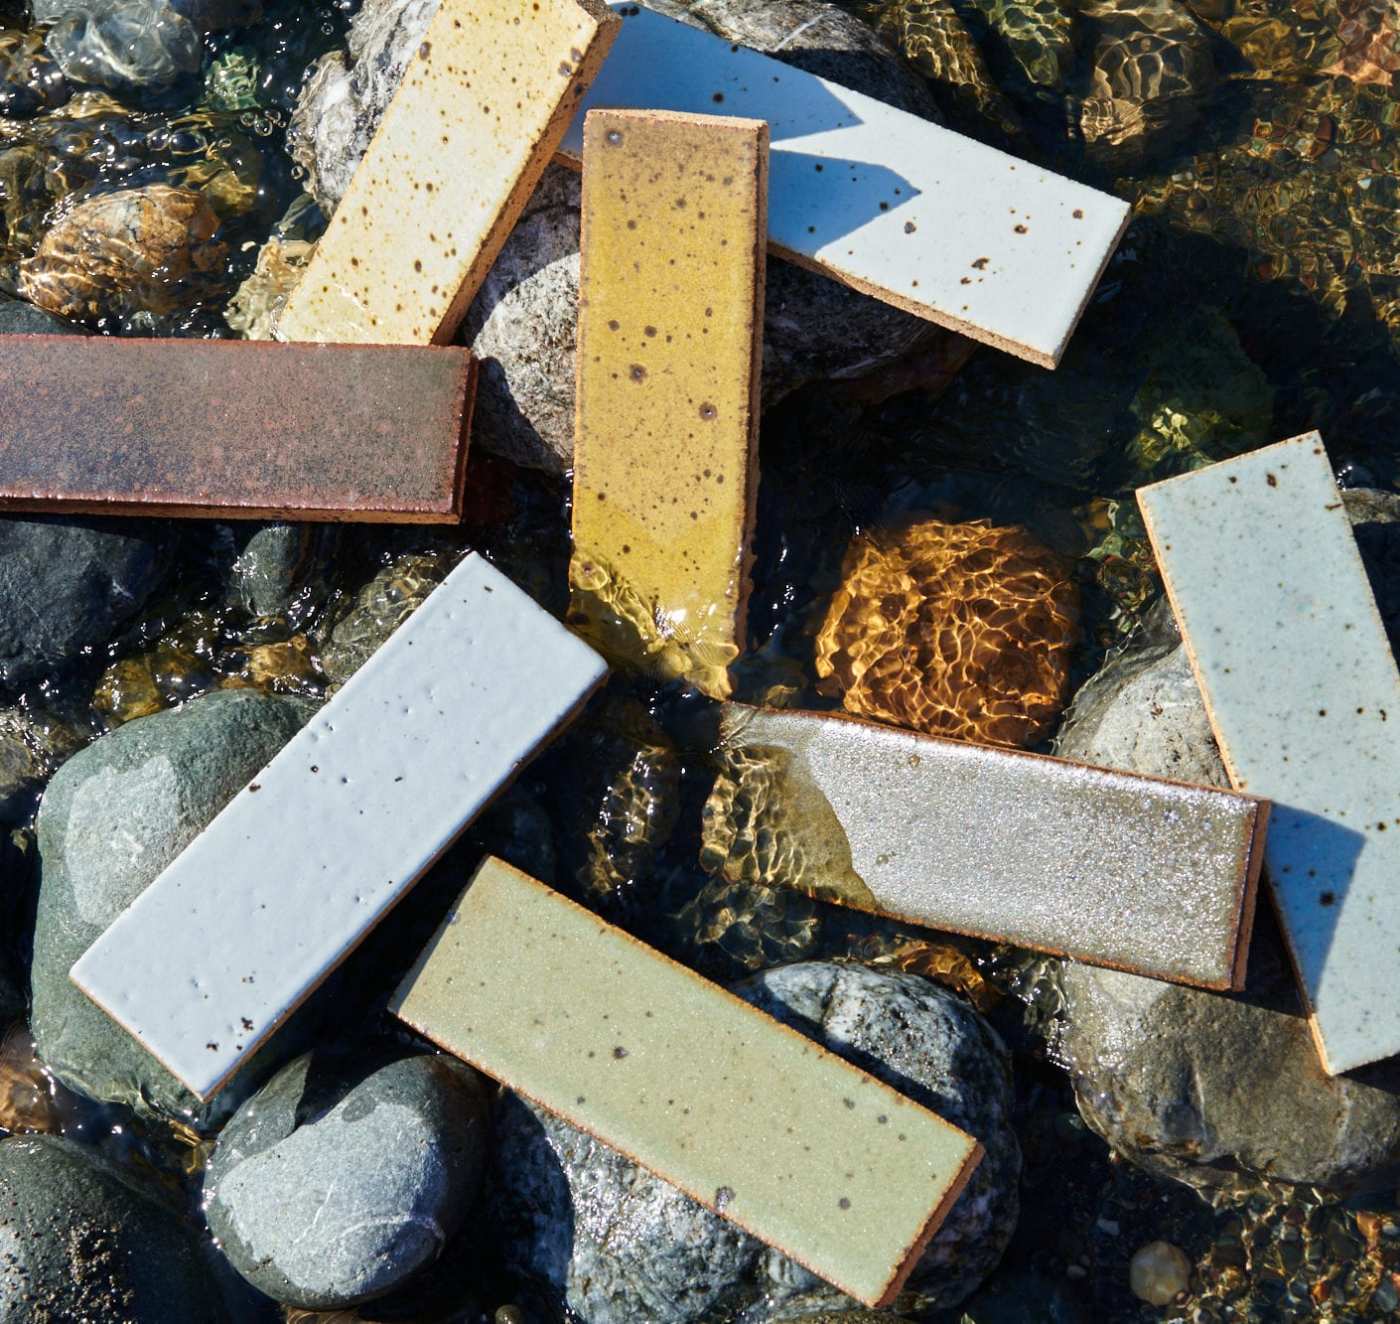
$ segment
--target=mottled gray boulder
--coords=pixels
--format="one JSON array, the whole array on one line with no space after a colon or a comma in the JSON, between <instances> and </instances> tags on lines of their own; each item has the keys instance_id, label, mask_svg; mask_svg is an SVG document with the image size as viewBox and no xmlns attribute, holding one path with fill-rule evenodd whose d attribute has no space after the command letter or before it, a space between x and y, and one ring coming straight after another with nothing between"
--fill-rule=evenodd
<instances>
[{"instance_id":1,"label":"mottled gray boulder","mask_svg":"<svg viewBox=\"0 0 1400 1324\"><path fill-rule=\"evenodd\" d=\"M508 1270L543 1287L587 1324L684 1324L722 1317L758 1322L780 1307L797 1315L856 1309L855 1303L603 1144L509 1094L498 1111L498 1140L489 1221L499 1234L499 1252ZM974 1289L997 1262L1017 1219L1020 1151L1010 1124L1012 1102L1007 1055L995 1033L958 998L915 976L813 962L769 970L734 987L739 995L890 1083L978 1137L988 1149L985 1159L921 1260L895 1308L909 1313L954 1305Z\"/></svg>"},{"instance_id":2,"label":"mottled gray boulder","mask_svg":"<svg viewBox=\"0 0 1400 1324\"><path fill-rule=\"evenodd\" d=\"M47 1136L0 1139L0 1316L9 1324L57 1324L61 1321L97 1321L126 1324L218 1324L228 1318L190 1226L158 1196L139 1185L134 1176L73 1141Z\"/></svg>"},{"instance_id":3,"label":"mottled gray boulder","mask_svg":"<svg viewBox=\"0 0 1400 1324\"><path fill-rule=\"evenodd\" d=\"M0 335L23 334L87 335L86 329L79 326L23 300L0 297Z\"/></svg>"},{"instance_id":4,"label":"mottled gray boulder","mask_svg":"<svg viewBox=\"0 0 1400 1324\"><path fill-rule=\"evenodd\" d=\"M77 521L61 518L0 519L0 687L13 689L77 659L86 648L103 643L142 607L161 577L165 559L153 538L132 522Z\"/></svg>"},{"instance_id":5,"label":"mottled gray boulder","mask_svg":"<svg viewBox=\"0 0 1400 1324\"><path fill-rule=\"evenodd\" d=\"M273 697L243 690L212 693L176 709L126 723L68 760L49 783L38 819L40 884L32 969L33 1031L40 1055L62 1082L90 1096L182 1118L201 1128L227 1116L265 1068L277 1041L246 1066L234 1086L208 1105L200 1105L163 1066L74 986L68 976L71 965L298 729L314 709L306 701Z\"/></svg>"},{"instance_id":6,"label":"mottled gray boulder","mask_svg":"<svg viewBox=\"0 0 1400 1324\"><path fill-rule=\"evenodd\" d=\"M248 1282L282 1303L312 1309L332 1309L361 1303L395 1290L436 1258L470 1211L484 1167L488 1116L485 1090L477 1074L447 1057L372 1049L339 1060L316 1052L290 1063L241 1107L221 1134L208 1168L206 1200L208 1222L228 1258Z\"/></svg>"},{"instance_id":7,"label":"mottled gray boulder","mask_svg":"<svg viewBox=\"0 0 1400 1324\"><path fill-rule=\"evenodd\" d=\"M202 49L199 32L191 22L162 0L94 0L81 6L68 6L49 33L45 45L70 82L121 91L162 88L201 68Z\"/></svg>"},{"instance_id":8,"label":"mottled gray boulder","mask_svg":"<svg viewBox=\"0 0 1400 1324\"><path fill-rule=\"evenodd\" d=\"M574 172L558 166L549 170L469 310L463 334L483 365L476 405L476 437L481 443L521 464L562 472L572 463L574 366L578 289L579 180ZM351 26L350 62L337 53L324 57L302 95L291 127L291 151L308 172L308 187L328 214L338 202L436 6L433 0L368 0ZM786 262L773 260L768 267L763 366L764 403L770 404L808 381L869 372L901 355L929 331L926 322ZM774 0L761 6L729 0L692 5L675 0L653 0L652 7L927 117L936 115L928 88L863 23L824 0Z\"/></svg>"}]
</instances>

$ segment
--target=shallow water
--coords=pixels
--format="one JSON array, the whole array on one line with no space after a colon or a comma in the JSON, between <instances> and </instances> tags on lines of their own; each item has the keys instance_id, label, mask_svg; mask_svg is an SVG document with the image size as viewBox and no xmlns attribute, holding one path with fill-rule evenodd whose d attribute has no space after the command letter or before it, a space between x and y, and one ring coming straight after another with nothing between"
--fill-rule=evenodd
<instances>
[{"instance_id":1,"label":"shallow water","mask_svg":"<svg viewBox=\"0 0 1400 1324\"><path fill-rule=\"evenodd\" d=\"M1137 215L1057 373L981 349L952 380L912 365L876 384L818 383L772 408L763 420L759 539L748 653L736 669L742 699L812 707L835 707L840 691L818 683L817 640L850 543L927 519L1023 526L1078 591L1077 628L1062 639L1070 691L1136 628L1161 592L1131 494L1137 485L1318 426L1347 486L1400 487L1400 135L1400 15L1380 0L1120 0L852 0L931 82L947 122L962 131L1133 200ZM1055 1050L1055 1005L1043 959L882 923L771 882L809 864L762 809L780 769L726 767L716 793L712 706L690 694L625 680L476 827L424 892L423 913L455 889L463 860L489 846L718 979L802 956L849 957L922 972L963 992L988 1013L1017 1054L1020 1136L1027 1160L1022 1220L1003 1268L967 1310L972 1319L1259 1320L1382 1318L1400 1302L1400 1206L1282 1188L1204 1201L1117 1161L1079 1119ZM343 38L354 0L282 1L259 26L206 37L202 71L156 97L120 99L63 85L23 33L19 4L0 6L0 292L36 294L60 279L53 236L73 209L139 186L186 190L213 215L206 263L118 299L95 267L77 277L108 309L86 320L104 334L232 336L226 306L280 219L292 239L315 238L320 214L304 203L283 136L306 67ZM479 546L554 612L567 605L567 485L477 453L467 522L461 531L307 531L290 563L293 607L265 617L227 592L242 532L201 522L166 527L175 569L163 590L108 648L28 690L19 702L63 752L121 724L221 686L321 695L440 580L465 545ZM198 1172L206 1146L70 1095L36 1072L18 1027L0 1052L0 1129L70 1133L178 1185ZM1183 1247L1196 1268L1185 1304L1148 1308L1127 1292L1127 1261L1137 1247L1160 1237ZM711 868L714 839L745 833L748 868ZM1015 1301L1046 1300L1044 1315L996 1315L999 1286Z\"/></svg>"}]
</instances>

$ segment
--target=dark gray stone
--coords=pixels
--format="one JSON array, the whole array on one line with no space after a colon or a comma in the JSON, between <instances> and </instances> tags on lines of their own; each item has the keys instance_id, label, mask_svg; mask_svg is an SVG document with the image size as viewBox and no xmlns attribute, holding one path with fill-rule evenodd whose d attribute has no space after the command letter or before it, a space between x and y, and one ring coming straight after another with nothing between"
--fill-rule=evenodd
<instances>
[{"instance_id":1,"label":"dark gray stone","mask_svg":"<svg viewBox=\"0 0 1400 1324\"><path fill-rule=\"evenodd\" d=\"M38 819L40 883L32 976L32 1029L41 1057L63 1083L92 1097L176 1117L204 1129L227 1116L267 1068L278 1041L262 1051L212 1104L200 1105L167 1070L69 981L70 966L299 728L314 709L308 702L240 690L211 693L178 708L126 723L68 760L49 783Z\"/></svg>"},{"instance_id":2,"label":"dark gray stone","mask_svg":"<svg viewBox=\"0 0 1400 1324\"><path fill-rule=\"evenodd\" d=\"M143 605L163 574L165 559L155 540L132 523L53 518L0 518L0 688L15 688L76 660L86 649L104 643Z\"/></svg>"},{"instance_id":3,"label":"dark gray stone","mask_svg":"<svg viewBox=\"0 0 1400 1324\"><path fill-rule=\"evenodd\" d=\"M82 740L78 732L61 724L56 719L40 720L21 708L0 709L0 824L22 823L33 810L39 791L61 762L80 747Z\"/></svg>"},{"instance_id":4,"label":"dark gray stone","mask_svg":"<svg viewBox=\"0 0 1400 1324\"><path fill-rule=\"evenodd\" d=\"M0 335L21 334L87 335L86 329L79 326L23 300L0 297Z\"/></svg>"},{"instance_id":5,"label":"dark gray stone","mask_svg":"<svg viewBox=\"0 0 1400 1324\"><path fill-rule=\"evenodd\" d=\"M498 1232L506 1269L545 1288L588 1324L687 1324L722 1317L757 1323L779 1308L796 1315L855 1309L856 1303L586 1134L508 1094L498 1112L498 1141L489 1221ZM895 1309L910 1313L953 1306L975 1288L1000 1258L1017 1218L1020 1150L1010 1124L1012 1102L1007 1053L994 1032L965 1003L917 976L815 962L772 969L735 986L736 993L979 1137L988 1153L916 1268Z\"/></svg>"},{"instance_id":6,"label":"dark gray stone","mask_svg":"<svg viewBox=\"0 0 1400 1324\"><path fill-rule=\"evenodd\" d=\"M361 1303L397 1289L435 1259L469 1212L479 1185L487 1146L488 1109L482 1080L469 1068L446 1057L374 1050L337 1060L323 1054L308 1054L289 1064L241 1107L221 1134L209 1165L205 1203L210 1226L232 1264L253 1285L286 1305L329 1310Z\"/></svg>"},{"instance_id":7,"label":"dark gray stone","mask_svg":"<svg viewBox=\"0 0 1400 1324\"><path fill-rule=\"evenodd\" d=\"M117 92L164 87L201 68L202 48L198 30L183 15L174 11L162 0L93 0L79 8L71 5L50 31L46 45L66 77L74 83L103 87Z\"/></svg>"},{"instance_id":8,"label":"dark gray stone","mask_svg":"<svg viewBox=\"0 0 1400 1324\"><path fill-rule=\"evenodd\" d=\"M157 1196L141 1186L131 1174L69 1140L49 1136L13 1137L0 1141L0 1316L9 1324L56 1324L60 1321L97 1321L126 1324L218 1324L228 1318L199 1250L193 1229Z\"/></svg>"},{"instance_id":9,"label":"dark gray stone","mask_svg":"<svg viewBox=\"0 0 1400 1324\"><path fill-rule=\"evenodd\" d=\"M242 26L257 22L262 16L263 0L168 0L169 7L187 19L202 32Z\"/></svg>"},{"instance_id":10,"label":"dark gray stone","mask_svg":"<svg viewBox=\"0 0 1400 1324\"><path fill-rule=\"evenodd\" d=\"M340 532L333 526L275 523L236 533L239 549L232 571L229 596L236 605L253 616L298 616L324 598L329 588L324 578Z\"/></svg>"}]
</instances>

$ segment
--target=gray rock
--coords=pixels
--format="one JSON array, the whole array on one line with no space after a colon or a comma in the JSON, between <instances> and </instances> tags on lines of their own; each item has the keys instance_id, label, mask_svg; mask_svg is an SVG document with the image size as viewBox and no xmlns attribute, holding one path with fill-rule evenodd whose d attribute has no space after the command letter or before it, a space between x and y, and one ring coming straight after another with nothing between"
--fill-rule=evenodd
<instances>
[{"instance_id":1,"label":"gray rock","mask_svg":"<svg viewBox=\"0 0 1400 1324\"><path fill-rule=\"evenodd\" d=\"M0 1140L0 1316L9 1324L48 1324L59 1321L120 1321L124 1324L215 1324L228 1318L190 1227L158 1197L138 1184L131 1174L72 1141L49 1136L15 1137Z\"/></svg>"},{"instance_id":2,"label":"gray rock","mask_svg":"<svg viewBox=\"0 0 1400 1324\"><path fill-rule=\"evenodd\" d=\"M59 518L0 519L0 687L15 688L77 659L84 650L107 641L116 629L141 608L161 577L165 559L154 540L131 523L74 520Z\"/></svg>"},{"instance_id":3,"label":"gray rock","mask_svg":"<svg viewBox=\"0 0 1400 1324\"><path fill-rule=\"evenodd\" d=\"M795 1315L855 1309L855 1303L607 1147L513 1095L506 1095L498 1113L497 1175L488 1218L500 1230L501 1254L508 1270L545 1287L588 1324L684 1324L723 1316L757 1322L779 1307ZM983 1140L988 1154L921 1260L895 1308L911 1313L954 1305L975 1288L998 1260L1017 1219L1020 1150L1009 1123L1012 1105L1007 1054L996 1035L964 1002L917 977L814 962L770 970L736 985L737 994L892 1084Z\"/></svg>"},{"instance_id":4,"label":"gray rock","mask_svg":"<svg viewBox=\"0 0 1400 1324\"><path fill-rule=\"evenodd\" d=\"M578 288L579 181L574 172L555 166L545 176L466 316L464 335L482 363L476 408L477 440L524 465L562 472L572 463L574 367ZM351 26L351 63L336 53L324 58L299 101L291 132L291 151L308 173L308 186L327 213L337 204L435 8L434 0L369 0ZM895 359L928 334L927 323L811 272L775 259L768 267L763 374L764 403L768 405L811 380L861 375ZM929 90L858 20L823 0L777 0L761 6L728 0L698 4L653 0L652 7L932 119L935 113Z\"/></svg>"},{"instance_id":5,"label":"gray rock","mask_svg":"<svg viewBox=\"0 0 1400 1324\"><path fill-rule=\"evenodd\" d=\"M0 709L0 823L10 824L24 821L33 810L38 792L62 761L77 750L83 742L78 732L53 720L38 719L22 708Z\"/></svg>"},{"instance_id":6,"label":"gray rock","mask_svg":"<svg viewBox=\"0 0 1400 1324\"><path fill-rule=\"evenodd\" d=\"M164 87L201 68L202 48L198 30L185 17L168 6L164 0L93 0L79 8L71 5L50 31L46 46L70 82L126 91Z\"/></svg>"},{"instance_id":7,"label":"gray rock","mask_svg":"<svg viewBox=\"0 0 1400 1324\"><path fill-rule=\"evenodd\" d=\"M263 0L168 0L169 7L181 15L201 31L210 31L242 26L257 22L262 17Z\"/></svg>"},{"instance_id":8,"label":"gray rock","mask_svg":"<svg viewBox=\"0 0 1400 1324\"><path fill-rule=\"evenodd\" d=\"M332 1309L362 1303L398 1288L436 1258L469 1211L479 1185L485 1158L488 1110L483 1082L470 1068L443 1056L367 1051L343 1060L310 1053L289 1064L241 1107L220 1136L208 1169L205 1201L210 1226L232 1264L253 1285L282 1303L312 1309Z\"/></svg>"},{"instance_id":9,"label":"gray rock","mask_svg":"<svg viewBox=\"0 0 1400 1324\"><path fill-rule=\"evenodd\" d=\"M23 334L87 335L87 330L81 327L23 300L0 297L0 335Z\"/></svg>"},{"instance_id":10,"label":"gray rock","mask_svg":"<svg viewBox=\"0 0 1400 1324\"><path fill-rule=\"evenodd\" d=\"M254 616L299 616L325 596L327 589L324 574L337 544L339 531L335 526L276 523L236 534L240 547L232 568L229 596L238 607Z\"/></svg>"},{"instance_id":11,"label":"gray rock","mask_svg":"<svg viewBox=\"0 0 1400 1324\"><path fill-rule=\"evenodd\" d=\"M161 1064L87 999L68 978L69 967L233 796L301 726L313 709L307 702L240 690L211 693L179 708L129 722L68 760L49 783L38 818L40 881L32 976L32 1029L41 1057L63 1083L97 1099L121 1102L143 1111L180 1117L203 1129L226 1117L279 1049L277 1040L246 1066L234 1086L208 1105L200 1105Z\"/></svg>"}]
</instances>

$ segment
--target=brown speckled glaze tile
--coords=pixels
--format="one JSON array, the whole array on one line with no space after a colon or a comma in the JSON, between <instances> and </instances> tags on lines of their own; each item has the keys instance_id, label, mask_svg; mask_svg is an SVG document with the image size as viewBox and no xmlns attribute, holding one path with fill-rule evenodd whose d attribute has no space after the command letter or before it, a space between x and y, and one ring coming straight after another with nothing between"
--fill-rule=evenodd
<instances>
[{"instance_id":1,"label":"brown speckled glaze tile","mask_svg":"<svg viewBox=\"0 0 1400 1324\"><path fill-rule=\"evenodd\" d=\"M257 342L10 336L0 354L0 511L412 523L455 523L460 517L475 364L466 349L375 346L288 346Z\"/></svg>"},{"instance_id":2,"label":"brown speckled glaze tile","mask_svg":"<svg viewBox=\"0 0 1400 1324\"><path fill-rule=\"evenodd\" d=\"M489 858L395 995L390 1008L417 1031L636 1161L856 1298L876 1307L890 1303L982 1156L979 1142L874 1078L501 861Z\"/></svg>"},{"instance_id":3,"label":"brown speckled glaze tile","mask_svg":"<svg viewBox=\"0 0 1400 1324\"><path fill-rule=\"evenodd\" d=\"M620 21L598 0L442 0L384 117L300 283L277 320L275 334L282 340L427 344L447 344L547 165L615 36Z\"/></svg>"},{"instance_id":4,"label":"brown speckled glaze tile","mask_svg":"<svg viewBox=\"0 0 1400 1324\"><path fill-rule=\"evenodd\" d=\"M730 693L728 666L739 654L748 587L749 543L757 481L757 423L765 260L768 129L762 122L701 115L600 110L588 116L585 134L573 534L571 622L610 656L665 679L681 677L717 698Z\"/></svg>"}]
</instances>

